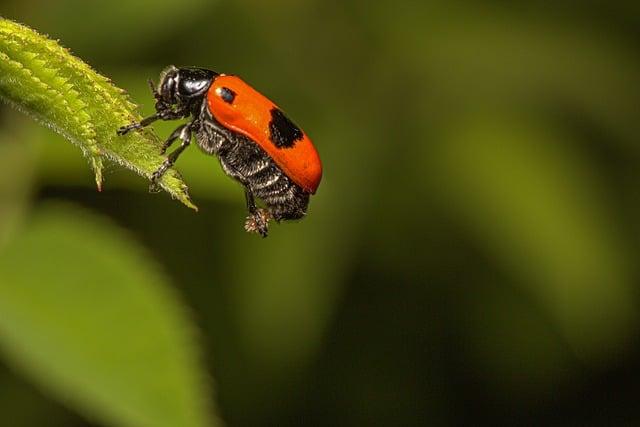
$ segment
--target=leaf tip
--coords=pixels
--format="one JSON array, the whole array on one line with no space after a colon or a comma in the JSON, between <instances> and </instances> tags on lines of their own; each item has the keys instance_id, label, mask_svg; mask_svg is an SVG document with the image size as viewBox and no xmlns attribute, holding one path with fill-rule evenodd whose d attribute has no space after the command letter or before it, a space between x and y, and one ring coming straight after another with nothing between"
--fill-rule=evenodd
<instances>
[{"instance_id":1,"label":"leaf tip","mask_svg":"<svg viewBox=\"0 0 640 427\"><path fill-rule=\"evenodd\" d=\"M192 201L189 195L185 192L179 199L183 204L189 208L193 209L194 211L198 212L198 208Z\"/></svg>"},{"instance_id":2,"label":"leaf tip","mask_svg":"<svg viewBox=\"0 0 640 427\"><path fill-rule=\"evenodd\" d=\"M96 185L99 192L101 192L103 187L103 176L102 171L103 165L102 160L99 156L95 156L91 158L91 165L94 172Z\"/></svg>"},{"instance_id":3,"label":"leaf tip","mask_svg":"<svg viewBox=\"0 0 640 427\"><path fill-rule=\"evenodd\" d=\"M194 211L198 212L198 208L192 201L189 194L188 193L186 186L185 187L181 189L180 193L176 195L179 201L189 208L193 209Z\"/></svg>"}]
</instances>

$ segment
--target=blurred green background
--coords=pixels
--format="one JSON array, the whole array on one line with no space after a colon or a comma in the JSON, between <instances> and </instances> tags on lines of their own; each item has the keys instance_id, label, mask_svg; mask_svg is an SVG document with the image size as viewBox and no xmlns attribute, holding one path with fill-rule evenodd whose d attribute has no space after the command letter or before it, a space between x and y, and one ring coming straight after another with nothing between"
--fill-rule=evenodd
<instances>
[{"instance_id":1,"label":"blurred green background","mask_svg":"<svg viewBox=\"0 0 640 427\"><path fill-rule=\"evenodd\" d=\"M216 160L191 147L177 163L200 210L197 214L164 195L147 193L147 182L114 164L108 167L103 193L99 193L81 152L55 134L2 105L0 115L0 278L5 284L0 303L0 424L15 426L123 425L90 398L84 404L81 391L128 370L125 359L97 375L91 364L75 363L77 351L98 365L103 352L141 354L151 367L167 354L117 337L148 317L121 309L132 296L117 296L148 285L170 313L177 305L197 344L186 365L199 357L207 386L199 397L162 395L173 401L200 399L229 426L286 425L639 425L640 355L638 345L640 268L640 4L636 1L440 1L148 0L117 2L1 0L0 14L47 33L129 92L145 115L154 109L146 81L168 64L199 66L238 75L276 101L313 139L324 162L324 179L304 221L273 226L268 240L244 233L245 209L241 188L223 175ZM88 327L82 340L74 336L77 326L94 322L114 332L106 337ZM164 122L154 128L165 137L177 124ZM140 295L142 308L156 300ZM162 315L151 328L162 332ZM88 384L68 381L81 375Z\"/></svg>"}]
</instances>

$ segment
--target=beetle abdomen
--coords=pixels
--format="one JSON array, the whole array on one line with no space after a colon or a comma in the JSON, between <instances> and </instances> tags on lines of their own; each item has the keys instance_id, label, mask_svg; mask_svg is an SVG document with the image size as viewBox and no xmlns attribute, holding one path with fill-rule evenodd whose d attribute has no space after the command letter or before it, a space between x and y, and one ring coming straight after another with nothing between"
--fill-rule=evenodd
<instances>
[{"instance_id":1,"label":"beetle abdomen","mask_svg":"<svg viewBox=\"0 0 640 427\"><path fill-rule=\"evenodd\" d=\"M237 180L248 188L254 196L263 201L267 206L276 220L297 219L305 215L309 200L309 194L291 180L259 146L248 138L240 134L232 132L220 126L210 117L201 117L200 124L196 137L198 144L203 151L217 156L225 173Z\"/></svg>"}]
</instances>

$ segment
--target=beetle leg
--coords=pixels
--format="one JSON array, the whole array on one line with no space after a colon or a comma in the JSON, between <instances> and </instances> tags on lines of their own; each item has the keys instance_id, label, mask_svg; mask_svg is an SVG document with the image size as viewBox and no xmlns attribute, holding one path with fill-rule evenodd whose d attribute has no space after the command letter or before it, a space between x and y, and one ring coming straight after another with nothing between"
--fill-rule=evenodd
<instances>
[{"instance_id":1,"label":"beetle leg","mask_svg":"<svg viewBox=\"0 0 640 427\"><path fill-rule=\"evenodd\" d=\"M250 214L246 219L245 224L245 230L248 232L254 232L260 234L264 239L268 234L268 223L271 218L271 215L268 210L256 207L256 206L253 194L249 189L245 187L245 193L247 208Z\"/></svg>"},{"instance_id":2,"label":"beetle leg","mask_svg":"<svg viewBox=\"0 0 640 427\"><path fill-rule=\"evenodd\" d=\"M155 193L158 189L157 182L165 174L167 170L173 166L180 155L190 144L191 140L191 123L182 125L173 132L163 147L163 153L176 139L180 139L181 143L179 147L167 156L166 160L162 164L151 176L151 180L150 191Z\"/></svg>"},{"instance_id":3,"label":"beetle leg","mask_svg":"<svg viewBox=\"0 0 640 427\"><path fill-rule=\"evenodd\" d=\"M117 134L121 136L124 135L133 130L141 129L145 127L158 120L166 120L164 121L180 119L186 117L189 115L188 111L181 110L175 111L168 109L163 109L148 117L144 118L139 122L133 122L128 125L120 127L117 131Z\"/></svg>"},{"instance_id":4,"label":"beetle leg","mask_svg":"<svg viewBox=\"0 0 640 427\"><path fill-rule=\"evenodd\" d=\"M135 129L140 129L147 126L155 121L160 119L160 113L155 113L154 115L147 117L143 119L139 122L133 122L128 125L120 127L117 131L117 134L121 136L126 134L131 131Z\"/></svg>"},{"instance_id":5,"label":"beetle leg","mask_svg":"<svg viewBox=\"0 0 640 427\"><path fill-rule=\"evenodd\" d=\"M128 125L120 127L117 131L118 135L122 136L133 130L141 129L158 120L163 120L165 121L181 119L190 115L188 108L182 108L175 110L173 110L161 101L156 103L156 113L148 117L144 118L139 122L133 122Z\"/></svg>"},{"instance_id":6,"label":"beetle leg","mask_svg":"<svg viewBox=\"0 0 640 427\"><path fill-rule=\"evenodd\" d=\"M252 192L247 188L245 186L245 196L247 209L251 214L255 214L257 210L254 197Z\"/></svg>"},{"instance_id":7,"label":"beetle leg","mask_svg":"<svg viewBox=\"0 0 640 427\"><path fill-rule=\"evenodd\" d=\"M178 139L184 140L185 136L182 134L186 131L185 128L190 126L188 124L184 124L175 129L172 133L167 139L164 143L161 149L160 154L165 154L166 150Z\"/></svg>"}]
</instances>

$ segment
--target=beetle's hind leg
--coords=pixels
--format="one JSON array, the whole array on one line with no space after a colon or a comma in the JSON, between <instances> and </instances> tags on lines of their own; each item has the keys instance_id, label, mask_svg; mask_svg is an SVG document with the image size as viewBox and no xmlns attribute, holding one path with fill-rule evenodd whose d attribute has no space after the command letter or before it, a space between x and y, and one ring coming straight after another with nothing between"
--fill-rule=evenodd
<instances>
[{"instance_id":1,"label":"beetle's hind leg","mask_svg":"<svg viewBox=\"0 0 640 427\"><path fill-rule=\"evenodd\" d=\"M191 140L193 122L179 126L179 127L175 129L163 145L161 150L161 154L164 154L169 147L177 140L181 140L181 144L178 148L168 155L166 159L162 164L151 176L151 183L149 189L151 192L155 192L159 191L157 183L166 172L169 169L173 166L180 155L190 144Z\"/></svg>"},{"instance_id":2,"label":"beetle's hind leg","mask_svg":"<svg viewBox=\"0 0 640 427\"><path fill-rule=\"evenodd\" d=\"M267 209L257 208L253 194L248 188L245 188L245 194L247 207L249 214L245 222L245 230L248 232L259 233L263 238L268 236L268 226L269 220L273 218Z\"/></svg>"}]
</instances>

